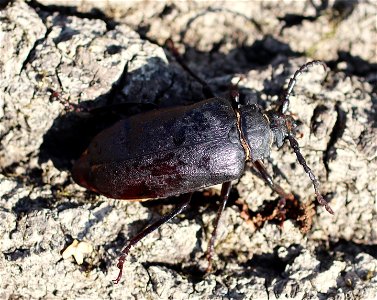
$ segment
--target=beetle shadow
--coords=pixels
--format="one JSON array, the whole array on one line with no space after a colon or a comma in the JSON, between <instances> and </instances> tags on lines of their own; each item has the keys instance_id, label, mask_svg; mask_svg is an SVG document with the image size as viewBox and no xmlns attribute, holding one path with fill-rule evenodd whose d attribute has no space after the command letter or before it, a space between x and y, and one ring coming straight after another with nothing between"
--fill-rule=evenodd
<instances>
[{"instance_id":1,"label":"beetle shadow","mask_svg":"<svg viewBox=\"0 0 377 300\"><path fill-rule=\"evenodd\" d=\"M128 73L128 63L126 63L122 74L114 83L107 93L103 94L92 100L82 101L67 113L56 118L49 130L45 133L39 154L39 164L51 160L55 167L60 170L70 170L74 160L78 159L94 137L104 129L109 127L123 118L150 110L162 107L169 107L193 103L206 99L201 85L197 82L184 70L178 65L169 50L164 49L169 61L169 65L159 57L152 57L148 59L146 64ZM288 58L301 55L290 49L289 45L280 42L270 36L265 36L262 40L257 40L250 46L244 46L236 47L227 54L217 54L216 61L225 67L221 72L216 64L209 64L203 76L207 73L225 79L210 81L209 85L216 95L227 98L231 85L230 81L234 74L240 73L244 74L252 69L259 68L266 66L279 56L284 55ZM241 102L260 102L260 91L240 87ZM185 53L194 52L199 59L195 60L197 67L203 61L211 62L211 53L197 51L187 45ZM66 107L71 104L60 99L56 99L52 96L56 91L47 90L51 93L50 101L61 101ZM123 49L112 49L110 44L108 53L117 53ZM232 71L228 72L230 66Z\"/></svg>"},{"instance_id":2,"label":"beetle shadow","mask_svg":"<svg viewBox=\"0 0 377 300\"><path fill-rule=\"evenodd\" d=\"M114 124L121 119L156 108L155 99L159 99L164 89L167 89L171 84L171 78L166 76L162 78L160 72L156 72L150 82L157 85L156 81L160 82L157 88L153 92L155 93L149 102L144 99L148 97L148 92L142 94L140 91L141 80L145 77L144 73L146 68L151 68L166 64L160 59L155 57L150 59L144 67L131 72L127 72L127 65L121 75L115 82L107 93L99 96L92 100L83 101L76 105L72 105L62 100L53 99L52 101L59 101L66 106L72 106L68 112L56 118L49 130L45 133L39 154L39 164L43 163L50 160L58 170L70 170L72 166L72 162L80 157L91 141L98 133ZM124 94L124 90L130 91L130 94Z\"/></svg>"},{"instance_id":3,"label":"beetle shadow","mask_svg":"<svg viewBox=\"0 0 377 300\"><path fill-rule=\"evenodd\" d=\"M285 272L286 267L295 260L295 258L299 256L303 250L303 246L299 244L291 244L286 250L286 254L284 258L281 257L280 251L281 251L280 246L274 247L273 252L253 255L251 259L244 263L246 267L252 268L256 268L271 269L267 273L274 274L274 277L280 276L281 274ZM262 276L267 272L263 271L259 273Z\"/></svg>"}]
</instances>

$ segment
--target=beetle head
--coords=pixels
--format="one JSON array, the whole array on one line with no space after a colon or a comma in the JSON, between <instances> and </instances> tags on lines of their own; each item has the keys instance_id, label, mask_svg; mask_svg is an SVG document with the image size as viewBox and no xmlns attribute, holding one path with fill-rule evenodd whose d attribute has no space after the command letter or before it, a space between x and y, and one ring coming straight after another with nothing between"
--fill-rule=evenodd
<instances>
[{"instance_id":1,"label":"beetle head","mask_svg":"<svg viewBox=\"0 0 377 300\"><path fill-rule=\"evenodd\" d=\"M290 80L287 88L280 96L280 105L277 110L272 110L265 112L270 122L270 127L273 133L274 137L274 141L276 145L280 148L283 144L285 138L289 137L293 138L296 134L297 128L297 122L293 119L291 115L286 114L289 108L290 103L289 99L297 80L297 78L311 67L317 65L322 65L326 72L326 64L321 61L316 60L305 64L298 69Z\"/></svg>"},{"instance_id":2,"label":"beetle head","mask_svg":"<svg viewBox=\"0 0 377 300\"><path fill-rule=\"evenodd\" d=\"M312 182L318 202L325 207L327 211L333 214L332 210L319 191L319 182L306 162L300 151L299 145L295 138L295 136L297 129L297 123L292 117L292 116L286 113L289 107L289 98L295 85L297 77L309 68L315 65L322 65L326 72L326 65L322 62L317 60L305 64L296 71L294 75L290 80L287 88L280 98L280 107L276 110L272 110L265 112L265 113L269 120L270 124L270 128L273 134L275 144L280 148L283 144L285 139L288 139L291 147L295 153L298 161L302 166Z\"/></svg>"},{"instance_id":3,"label":"beetle head","mask_svg":"<svg viewBox=\"0 0 377 300\"><path fill-rule=\"evenodd\" d=\"M290 135L295 135L297 127L297 122L293 119L291 115L284 115L283 113L275 111L268 111L265 113L269 120L271 130L273 134L273 141L279 149L283 144L285 139Z\"/></svg>"}]
</instances>

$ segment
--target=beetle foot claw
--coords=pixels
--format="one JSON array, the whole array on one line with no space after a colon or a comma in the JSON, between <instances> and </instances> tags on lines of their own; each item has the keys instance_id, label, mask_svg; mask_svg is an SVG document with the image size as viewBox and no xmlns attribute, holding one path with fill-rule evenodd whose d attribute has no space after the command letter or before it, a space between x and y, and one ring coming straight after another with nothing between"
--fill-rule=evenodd
<instances>
[{"instance_id":1,"label":"beetle foot claw","mask_svg":"<svg viewBox=\"0 0 377 300\"><path fill-rule=\"evenodd\" d=\"M112 280L114 284L118 284L122 276L123 270L123 266L125 261L126 255L124 254L120 256L118 260L117 266L119 270L119 272L117 278L114 280Z\"/></svg>"},{"instance_id":2,"label":"beetle foot claw","mask_svg":"<svg viewBox=\"0 0 377 300\"><path fill-rule=\"evenodd\" d=\"M112 280L114 284L118 284L122 276L123 268L120 268L119 274L118 275L116 279L114 280Z\"/></svg>"}]
</instances>

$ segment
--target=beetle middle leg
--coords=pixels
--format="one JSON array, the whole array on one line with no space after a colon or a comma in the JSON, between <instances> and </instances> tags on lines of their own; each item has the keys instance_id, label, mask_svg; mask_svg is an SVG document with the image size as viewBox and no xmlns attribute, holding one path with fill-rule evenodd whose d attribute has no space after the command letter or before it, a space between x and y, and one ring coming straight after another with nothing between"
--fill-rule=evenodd
<instances>
[{"instance_id":1,"label":"beetle middle leg","mask_svg":"<svg viewBox=\"0 0 377 300\"><path fill-rule=\"evenodd\" d=\"M122 276L124 262L131 248L146 236L154 231L164 224L168 222L187 208L190 202L193 192L181 195L182 200L171 212L163 216L158 220L155 223L151 224L145 228L135 236L131 238L126 246L122 251L122 253L119 258L117 266L119 269L119 273L117 277L113 282L116 284L119 283Z\"/></svg>"},{"instance_id":2,"label":"beetle middle leg","mask_svg":"<svg viewBox=\"0 0 377 300\"><path fill-rule=\"evenodd\" d=\"M232 186L230 181L223 183L221 191L221 196L222 202L221 200L220 206L218 210L214 224L214 228L208 246L207 250L207 254L208 266L206 271L207 273L211 271L212 269L212 258L214 250L214 244L217 234L217 230L220 219L223 212L226 206L227 200L228 200L230 191Z\"/></svg>"}]
</instances>

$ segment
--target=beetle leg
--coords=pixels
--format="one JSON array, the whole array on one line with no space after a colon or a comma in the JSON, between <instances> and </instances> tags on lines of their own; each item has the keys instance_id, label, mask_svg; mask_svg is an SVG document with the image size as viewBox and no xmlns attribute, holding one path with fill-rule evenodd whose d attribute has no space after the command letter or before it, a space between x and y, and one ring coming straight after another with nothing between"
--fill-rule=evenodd
<instances>
[{"instance_id":1,"label":"beetle leg","mask_svg":"<svg viewBox=\"0 0 377 300\"><path fill-rule=\"evenodd\" d=\"M293 194L285 192L283 188L276 184L272 178L268 173L262 162L259 160L257 160L253 162L254 165L261 175L264 181L269 185L272 190L279 194L283 201L287 199L289 200L293 200L294 198ZM280 203L283 204L284 202Z\"/></svg>"},{"instance_id":2,"label":"beetle leg","mask_svg":"<svg viewBox=\"0 0 377 300\"><path fill-rule=\"evenodd\" d=\"M128 254L130 249L142 239L152 232L157 229L162 225L168 222L177 215L187 208L190 202L193 193L187 193L182 195L182 201L169 213L163 216L158 220L154 223L149 225L135 236L131 238L126 246L122 251L122 253L119 258L117 266L119 269L119 273L116 279L112 281L116 284L119 283L122 276L124 262Z\"/></svg>"},{"instance_id":3,"label":"beetle leg","mask_svg":"<svg viewBox=\"0 0 377 300\"><path fill-rule=\"evenodd\" d=\"M214 98L215 96L213 92L207 83L207 82L202 79L191 70L188 66L183 60L177 49L174 44L174 43L171 39L167 39L165 42L165 46L168 48L175 58L176 60L183 69L187 72L198 82L202 85L202 91L206 98Z\"/></svg>"},{"instance_id":4,"label":"beetle leg","mask_svg":"<svg viewBox=\"0 0 377 300\"><path fill-rule=\"evenodd\" d=\"M269 185L272 190L279 194L280 198L277 208L277 212L279 216L281 224L282 225L285 219L286 209L285 211L286 200L294 200L294 197L292 193L288 193L284 191L284 189L274 182L273 178L270 176L262 162L259 160L257 160L253 162L254 166L259 172L262 177L263 180Z\"/></svg>"},{"instance_id":5,"label":"beetle leg","mask_svg":"<svg viewBox=\"0 0 377 300\"><path fill-rule=\"evenodd\" d=\"M217 230L220 218L225 208L229 195L231 188L231 181L229 181L222 184L221 195L222 200L215 219L214 227L210 241L208 245L207 251L207 255L208 265L206 272L210 272L212 268L212 258L214 250L214 244L217 234Z\"/></svg>"}]
</instances>

